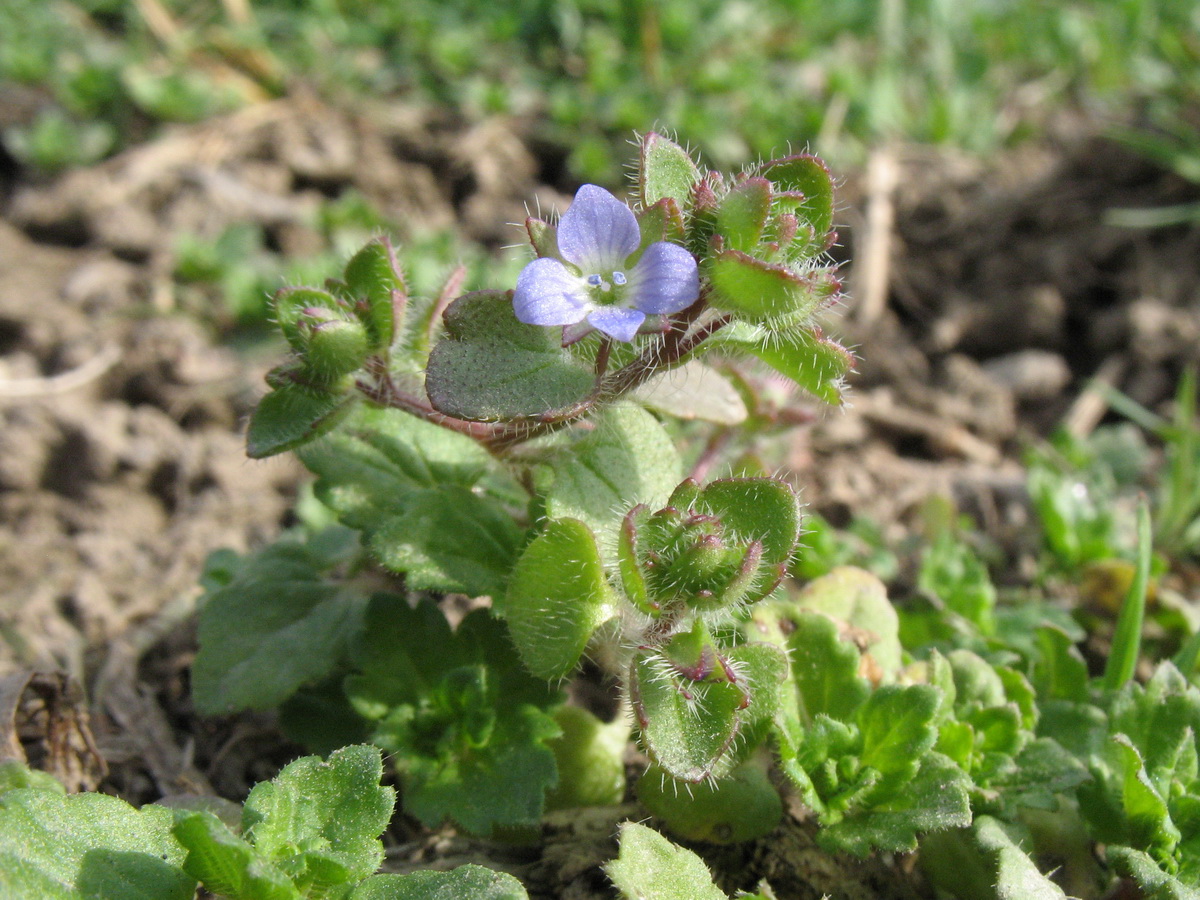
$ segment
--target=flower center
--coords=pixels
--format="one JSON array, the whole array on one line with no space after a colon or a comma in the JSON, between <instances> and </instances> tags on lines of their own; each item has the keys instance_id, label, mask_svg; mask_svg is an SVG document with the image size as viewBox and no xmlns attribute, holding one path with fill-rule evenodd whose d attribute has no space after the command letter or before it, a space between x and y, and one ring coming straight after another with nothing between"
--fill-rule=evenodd
<instances>
[{"instance_id":1,"label":"flower center","mask_svg":"<svg viewBox=\"0 0 1200 900\"><path fill-rule=\"evenodd\" d=\"M603 305L614 305L619 302L624 292L620 289L627 284L627 277L624 272L618 270L611 273L607 280L602 274L596 273L589 274L584 278L594 302Z\"/></svg>"}]
</instances>

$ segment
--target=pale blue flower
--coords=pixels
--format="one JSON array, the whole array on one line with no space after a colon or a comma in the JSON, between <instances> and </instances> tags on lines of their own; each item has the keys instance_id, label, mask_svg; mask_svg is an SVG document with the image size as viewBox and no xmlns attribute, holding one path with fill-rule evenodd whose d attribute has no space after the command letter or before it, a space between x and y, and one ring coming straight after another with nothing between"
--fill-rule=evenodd
<instances>
[{"instance_id":1,"label":"pale blue flower","mask_svg":"<svg viewBox=\"0 0 1200 900\"><path fill-rule=\"evenodd\" d=\"M580 326L569 330L574 337L594 328L617 340L631 341L648 317L676 313L690 306L699 296L699 278L696 260L683 247L666 242L650 243L632 267L627 264L642 243L637 220L630 208L604 189L591 184L582 186L559 223L557 233L558 247L562 260L545 256L529 263L519 275L514 295L515 316L523 323L546 326Z\"/></svg>"}]
</instances>

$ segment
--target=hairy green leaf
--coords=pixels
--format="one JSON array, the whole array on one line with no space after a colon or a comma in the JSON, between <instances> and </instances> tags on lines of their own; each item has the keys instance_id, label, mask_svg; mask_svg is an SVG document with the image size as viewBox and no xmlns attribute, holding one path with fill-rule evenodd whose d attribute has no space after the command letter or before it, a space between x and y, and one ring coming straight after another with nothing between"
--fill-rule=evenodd
<instances>
[{"instance_id":1,"label":"hairy green leaf","mask_svg":"<svg viewBox=\"0 0 1200 900\"><path fill-rule=\"evenodd\" d=\"M548 810L591 806L608 806L620 803L624 796L626 781L624 758L630 735L630 727L624 716L620 714L613 722L604 723L587 710L575 705L565 705L555 712L555 720L563 732L551 744L557 763L558 785L546 798Z\"/></svg>"},{"instance_id":2,"label":"hairy green leaf","mask_svg":"<svg viewBox=\"0 0 1200 900\"><path fill-rule=\"evenodd\" d=\"M618 857L607 864L605 871L626 900L727 900L726 895L713 883L711 875L700 858L690 851L675 845L652 829L634 822L625 822L620 827L620 851Z\"/></svg>"},{"instance_id":3,"label":"hairy green leaf","mask_svg":"<svg viewBox=\"0 0 1200 900\"><path fill-rule=\"evenodd\" d=\"M713 288L712 303L715 308L730 312L751 322L770 322L774 320L785 320L791 325L801 323L817 309L826 296L819 283L810 277L799 274L786 266L765 262L738 250L725 250L709 258L704 268Z\"/></svg>"},{"instance_id":4,"label":"hairy green leaf","mask_svg":"<svg viewBox=\"0 0 1200 900\"><path fill-rule=\"evenodd\" d=\"M812 236L811 241L796 248L798 254L809 254L824 249L827 233L831 230L833 219L833 180L828 168L819 158L804 153L769 161L759 166L754 174L769 180L777 192L789 192L792 196L776 200L775 207L785 207L811 226Z\"/></svg>"},{"instance_id":5,"label":"hairy green leaf","mask_svg":"<svg viewBox=\"0 0 1200 900\"><path fill-rule=\"evenodd\" d=\"M970 829L936 832L921 841L921 865L936 884L960 896L990 900L1067 900L1064 891L1040 871L1028 854L1008 832L1002 822L987 816L978 816Z\"/></svg>"},{"instance_id":6,"label":"hairy green leaf","mask_svg":"<svg viewBox=\"0 0 1200 900\"><path fill-rule=\"evenodd\" d=\"M772 193L770 182L763 178L750 178L736 185L722 198L717 213L716 232L725 240L725 247L753 254L762 236L771 205Z\"/></svg>"},{"instance_id":7,"label":"hairy green leaf","mask_svg":"<svg viewBox=\"0 0 1200 900\"><path fill-rule=\"evenodd\" d=\"M464 295L452 303L445 313L447 337L435 345L428 362L425 386L433 406L449 416L476 421L502 421L549 414L576 404L587 396L594 384L594 373L560 345L560 336L554 329L520 323L513 312L511 292L485 291Z\"/></svg>"},{"instance_id":8,"label":"hairy green leaf","mask_svg":"<svg viewBox=\"0 0 1200 900\"><path fill-rule=\"evenodd\" d=\"M823 714L848 723L869 694L869 685L858 675L861 654L852 642L840 640L837 623L821 613L804 610L794 610L785 615L790 631L787 640L792 683L795 687L796 707L801 723L809 723L818 715ZM760 614L756 609L753 616L757 619Z\"/></svg>"},{"instance_id":9,"label":"hairy green leaf","mask_svg":"<svg viewBox=\"0 0 1200 900\"><path fill-rule=\"evenodd\" d=\"M95 793L67 795L37 786L6 791L0 798L0 895L7 897L81 900L85 898L120 898L124 900L192 900L196 881L182 871L184 850L170 833L174 814L163 807L148 806L140 811L117 798Z\"/></svg>"},{"instance_id":10,"label":"hairy green leaf","mask_svg":"<svg viewBox=\"0 0 1200 900\"><path fill-rule=\"evenodd\" d=\"M654 651L640 651L633 659L630 676L630 697L640 729L641 738L653 760L674 777L685 782L700 782L711 775L730 748L742 722L741 710L746 707L747 695L742 687L726 682L696 682L679 675L663 655Z\"/></svg>"},{"instance_id":11,"label":"hairy green leaf","mask_svg":"<svg viewBox=\"0 0 1200 900\"><path fill-rule=\"evenodd\" d=\"M380 237L369 242L348 261L345 268L345 285L348 299L362 306L361 316L371 336L371 345L374 350L385 349L391 345L397 326L403 324L396 319L403 316L407 287L393 248L386 238Z\"/></svg>"},{"instance_id":12,"label":"hairy green leaf","mask_svg":"<svg viewBox=\"0 0 1200 900\"><path fill-rule=\"evenodd\" d=\"M197 812L180 817L173 828L176 839L188 850L184 866L185 871L203 884L207 890L234 900L299 900L302 895L290 877L261 855L245 840L232 832L221 820L211 813Z\"/></svg>"},{"instance_id":13,"label":"hairy green leaf","mask_svg":"<svg viewBox=\"0 0 1200 900\"><path fill-rule=\"evenodd\" d=\"M898 616L887 595L887 588L879 578L863 569L849 566L841 566L812 581L790 601L797 607L822 613L855 629L856 639L865 652L874 660L885 677L890 677L899 670L901 662Z\"/></svg>"},{"instance_id":14,"label":"hairy green leaf","mask_svg":"<svg viewBox=\"0 0 1200 900\"><path fill-rule=\"evenodd\" d=\"M1109 846L1106 851L1107 858L1117 872L1133 879L1143 891L1147 900L1200 900L1200 888L1186 884L1164 871L1158 863L1148 854L1140 850L1123 846Z\"/></svg>"},{"instance_id":15,"label":"hairy green leaf","mask_svg":"<svg viewBox=\"0 0 1200 900\"><path fill-rule=\"evenodd\" d=\"M253 459L261 459L299 447L331 431L355 406L355 396L340 389L318 389L295 383L279 385L263 398L253 412L247 434L247 454Z\"/></svg>"},{"instance_id":16,"label":"hairy green leaf","mask_svg":"<svg viewBox=\"0 0 1200 900\"><path fill-rule=\"evenodd\" d=\"M861 764L878 770L886 777L908 778L917 769L921 758L936 742L936 729L933 722L939 703L938 690L928 685L892 686L882 686L871 694L857 712L857 719L862 735L863 746Z\"/></svg>"},{"instance_id":17,"label":"hairy green leaf","mask_svg":"<svg viewBox=\"0 0 1200 900\"><path fill-rule=\"evenodd\" d=\"M506 618L515 644L525 664L533 674L551 681L564 678L574 670L594 631L614 613L615 595L610 586L591 530L576 518L553 519L525 550L516 564L501 611Z\"/></svg>"},{"instance_id":18,"label":"hairy green leaf","mask_svg":"<svg viewBox=\"0 0 1200 900\"><path fill-rule=\"evenodd\" d=\"M324 559L309 547L290 542L273 545L245 559L229 583L210 593L202 604L198 635L200 646L192 672L193 695L197 708L212 715L250 708L263 709L278 705L305 683L318 681L328 675L343 655L346 644L360 626L366 600L352 590L323 580L325 572L337 561Z\"/></svg>"},{"instance_id":19,"label":"hairy green leaf","mask_svg":"<svg viewBox=\"0 0 1200 900\"><path fill-rule=\"evenodd\" d=\"M489 835L495 827L534 824L542 813L544 793L556 783L555 756L549 744L561 731L547 710L561 702L557 694L523 669L502 624L485 610L473 611L452 632L437 605L429 599L412 608L402 596L379 594L372 598L362 636L351 658L359 672L346 680L346 691L357 712L374 722L373 741L386 749L403 782L404 809L434 828L448 817L473 834Z\"/></svg>"},{"instance_id":20,"label":"hairy green leaf","mask_svg":"<svg viewBox=\"0 0 1200 900\"><path fill-rule=\"evenodd\" d=\"M915 777L894 785L880 797L866 791L864 804L850 816L830 825L819 833L818 840L825 847L864 856L873 849L896 852L910 852L917 848L917 837L922 833L966 826L972 821L969 797L970 779L952 761L938 753L925 753Z\"/></svg>"},{"instance_id":21,"label":"hairy green leaf","mask_svg":"<svg viewBox=\"0 0 1200 900\"><path fill-rule=\"evenodd\" d=\"M624 404L604 410L596 419L596 427L563 452L554 462L554 480L545 497L547 515L552 518L575 518L589 526L601 542L614 541L624 512L639 502L655 508L664 504L681 476L681 461L671 438L651 414L634 404Z\"/></svg>"},{"instance_id":22,"label":"hairy green leaf","mask_svg":"<svg viewBox=\"0 0 1200 900\"><path fill-rule=\"evenodd\" d=\"M375 556L387 567L404 574L411 588L461 592L473 597L502 595L521 542L522 533L509 512L493 499L479 495L462 486L451 485L414 493L408 497L399 514L390 518L371 534L369 545Z\"/></svg>"},{"instance_id":23,"label":"hairy green leaf","mask_svg":"<svg viewBox=\"0 0 1200 900\"><path fill-rule=\"evenodd\" d=\"M672 198L681 210L686 212L690 207L691 190L694 184L700 180L700 171L686 150L667 138L652 132L642 138L638 180L642 206L649 207L665 198Z\"/></svg>"},{"instance_id":24,"label":"hairy green leaf","mask_svg":"<svg viewBox=\"0 0 1200 900\"><path fill-rule=\"evenodd\" d=\"M653 815L664 821L671 831L685 839L721 843L738 843L756 839L770 833L780 822L783 812L781 798L762 767L752 762L735 769L726 776L682 789L667 773L657 766L649 767L637 783L637 797Z\"/></svg>"},{"instance_id":25,"label":"hairy green leaf","mask_svg":"<svg viewBox=\"0 0 1200 900\"><path fill-rule=\"evenodd\" d=\"M474 440L395 410L363 409L333 434L302 449L301 458L318 477L316 495L338 513L344 523L367 533L369 549L389 568L406 574L413 588L463 592L472 596L497 595L502 591L522 536L509 511L491 496L470 490L489 470L488 453Z\"/></svg>"},{"instance_id":26,"label":"hairy green leaf","mask_svg":"<svg viewBox=\"0 0 1200 900\"><path fill-rule=\"evenodd\" d=\"M349 895L348 900L528 900L528 895L518 880L510 875L469 863L446 872L421 871L403 875L388 874L376 875L361 884Z\"/></svg>"},{"instance_id":27,"label":"hairy green leaf","mask_svg":"<svg viewBox=\"0 0 1200 900\"><path fill-rule=\"evenodd\" d=\"M837 406L844 402L845 379L854 368L855 355L835 341L824 336L817 326L795 326L781 332L774 332L744 323L736 323L734 327L725 329L718 337L719 342L732 344L739 349L750 353L821 401Z\"/></svg>"},{"instance_id":28,"label":"hairy green leaf","mask_svg":"<svg viewBox=\"0 0 1200 900\"><path fill-rule=\"evenodd\" d=\"M301 758L287 765L274 780L258 784L251 790L243 808L243 833L251 838L256 851L291 872L305 872L300 878L307 884L326 885L360 880L375 872L384 857L380 836L390 820L395 801L395 790L381 785L382 761L379 748L359 745L337 750L326 761L314 756ZM337 880L321 877L323 870L337 873Z\"/></svg>"},{"instance_id":29,"label":"hairy green leaf","mask_svg":"<svg viewBox=\"0 0 1200 900\"><path fill-rule=\"evenodd\" d=\"M556 760L549 743L562 732L553 718L532 705L524 705L508 711L498 718L486 745L472 750L438 757L414 756L395 761L405 777L405 809L429 827L437 827L448 817L470 833L488 837L497 828L527 827L538 824L544 809L544 796L557 782Z\"/></svg>"},{"instance_id":30,"label":"hairy green leaf","mask_svg":"<svg viewBox=\"0 0 1200 900\"><path fill-rule=\"evenodd\" d=\"M318 497L337 513L345 525L369 532L397 513L412 493L451 484L470 488L489 470L489 455L476 441L397 410L362 406L332 434L303 448L299 454L306 466L319 477L315 487Z\"/></svg>"},{"instance_id":31,"label":"hairy green leaf","mask_svg":"<svg viewBox=\"0 0 1200 900\"><path fill-rule=\"evenodd\" d=\"M1081 702L1088 700L1088 676L1086 662L1065 632L1055 626L1044 626L1037 629L1036 636L1038 654L1034 661L1032 680L1039 697Z\"/></svg>"}]
</instances>

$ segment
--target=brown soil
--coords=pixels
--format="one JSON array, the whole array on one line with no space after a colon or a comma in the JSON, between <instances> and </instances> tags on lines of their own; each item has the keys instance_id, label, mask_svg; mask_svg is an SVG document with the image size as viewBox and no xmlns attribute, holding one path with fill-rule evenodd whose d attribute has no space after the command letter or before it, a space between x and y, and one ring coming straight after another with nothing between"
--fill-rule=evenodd
<instances>
[{"instance_id":1,"label":"brown soil","mask_svg":"<svg viewBox=\"0 0 1200 900\"><path fill-rule=\"evenodd\" d=\"M182 792L215 791L236 800L293 754L265 716L200 721L189 709L187 683L198 575L209 551L260 546L286 526L303 472L291 458L252 463L243 456L241 428L278 348L241 354L220 341L203 314L179 309L171 282L177 234L215 235L234 221L259 222L275 247L300 256L322 248L308 215L320 198L354 187L390 218L414 227L455 225L493 246L509 242L528 205L562 206L554 161L530 148L518 123L494 121L466 129L405 109L383 108L352 116L303 98L269 103L204 125L179 129L103 164L45 182L10 170L0 223L0 754L23 756L61 776L73 788L111 790L139 803ZM1105 411L1080 398L1085 380L1100 376L1152 408L1166 401L1184 364L1200 359L1200 227L1137 231L1104 224L1108 209L1194 201L1200 191L1103 140L1087 139L1059 148L1021 151L995 164L901 150L888 159L898 176L894 194L852 177L841 192L849 284L858 291L870 266L884 268L887 304L870 309L854 302L832 326L862 357L847 412L824 412L786 438L788 461L810 504L838 523L857 513L881 520L894 538L915 524L928 495L949 496L1002 543L1015 540L1030 521L1018 459L1023 443L1062 423L1086 432ZM410 836L391 856L395 866L484 858L523 875L540 897L607 897L597 865L612 854L616 817L644 815L631 808L548 822L543 848L510 852L444 835ZM746 888L768 874L782 897L909 895L878 868L816 860L809 826L794 817L766 842L713 858ZM866 211L890 205L896 226L866 240ZM786 864L762 851L768 844L789 849Z\"/></svg>"}]
</instances>

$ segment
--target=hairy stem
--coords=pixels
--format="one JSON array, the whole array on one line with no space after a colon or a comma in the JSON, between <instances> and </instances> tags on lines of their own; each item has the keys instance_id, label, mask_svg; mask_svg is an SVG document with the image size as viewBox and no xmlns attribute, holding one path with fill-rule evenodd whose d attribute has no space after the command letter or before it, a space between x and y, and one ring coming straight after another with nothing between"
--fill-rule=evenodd
<instances>
[{"instance_id":1,"label":"hairy stem","mask_svg":"<svg viewBox=\"0 0 1200 900\"><path fill-rule=\"evenodd\" d=\"M427 400L400 390L391 378L384 359L378 358L367 362L371 378L357 380L357 388L371 403L404 411L430 422L476 439L495 456L504 457L512 447L531 439L556 432L641 385L656 373L677 363L732 320L730 316L719 316L693 329L692 326L707 307L707 291L703 291L696 302L674 318L671 328L660 341L647 346L638 357L614 372L607 372L611 351L611 339L603 337L596 361L596 385L591 393L573 406L541 416L497 423L471 422L443 414L432 407Z\"/></svg>"}]
</instances>

